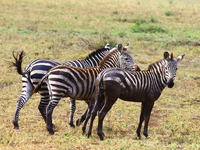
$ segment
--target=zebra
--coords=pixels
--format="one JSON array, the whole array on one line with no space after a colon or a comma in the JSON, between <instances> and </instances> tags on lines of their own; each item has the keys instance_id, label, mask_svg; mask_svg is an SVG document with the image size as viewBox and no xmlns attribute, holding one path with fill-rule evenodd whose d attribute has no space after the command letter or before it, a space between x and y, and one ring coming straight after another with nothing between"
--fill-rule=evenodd
<instances>
[{"instance_id":1,"label":"zebra","mask_svg":"<svg viewBox=\"0 0 200 150\"><path fill-rule=\"evenodd\" d=\"M21 66L24 55L24 52L17 53L15 56L13 51L13 55L15 62L12 63L13 66L16 67L18 74L22 75L22 91L21 95L18 100L16 106L16 108L13 120L14 129L19 129L18 118L19 118L20 110L29 99L32 95L33 90L43 76L53 67L58 65L65 64L83 68L89 68L94 66L98 66L100 61L110 52L110 48L109 44L106 44L104 48L98 49L89 54L85 59L66 62L59 62L42 59L38 59L33 61L29 63L23 71ZM47 104L48 106L49 98L49 93L45 83L43 83L43 85L39 92L41 96L41 100L39 105L38 108L44 120L46 120L46 116L45 111ZM73 127L75 127L74 123L73 122L74 113L76 108L76 104L74 99L70 99L70 112L69 125ZM126 50L127 49L129 45L123 48Z\"/></svg>"},{"instance_id":2,"label":"zebra","mask_svg":"<svg viewBox=\"0 0 200 150\"><path fill-rule=\"evenodd\" d=\"M185 54L177 57L178 58L173 58L173 52L171 55L167 52L164 53L164 58L159 61L152 63L146 71L139 71L133 72L125 70L118 68L109 68L104 70L100 73L96 79L95 103L93 109L91 113L89 129L87 135L88 139L91 136L93 123L98 111L98 126L97 133L100 138L100 140L104 140L105 135L102 130L103 121L107 113L111 108L118 98L126 101L141 102L141 111L139 123L136 132L138 137L141 138L141 134L140 133L143 121L145 121L143 134L147 139L148 135L148 124L150 117L151 112L154 105L154 102L158 99L162 92L165 87L172 88L174 85L174 80L176 75L177 69L177 63L184 58Z\"/></svg>"},{"instance_id":3,"label":"zebra","mask_svg":"<svg viewBox=\"0 0 200 150\"><path fill-rule=\"evenodd\" d=\"M50 135L54 134L52 120L52 115L54 108L55 108L62 97L69 97L73 99L94 101L94 87L95 87L94 83L97 76L103 69L113 67L120 67L126 69L133 70L137 67L131 56L127 52L122 49L122 44L118 44L112 52L111 52L101 61L99 66L86 69L82 68L75 67L67 65L60 65L53 68L43 77L34 90L33 93L36 93L41 87L43 82L46 82L49 91L49 95L51 95L50 101L46 109L46 127L49 132ZM82 128L82 129L84 133L85 127ZM83 125L86 126L86 124Z\"/></svg>"}]
</instances>

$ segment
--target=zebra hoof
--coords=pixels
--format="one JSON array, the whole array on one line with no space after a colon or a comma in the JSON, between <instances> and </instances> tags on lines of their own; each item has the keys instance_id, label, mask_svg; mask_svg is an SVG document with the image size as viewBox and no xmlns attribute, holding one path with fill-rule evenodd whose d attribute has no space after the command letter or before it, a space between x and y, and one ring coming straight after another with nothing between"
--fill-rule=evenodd
<instances>
[{"instance_id":1,"label":"zebra hoof","mask_svg":"<svg viewBox=\"0 0 200 150\"><path fill-rule=\"evenodd\" d=\"M86 128L84 127L82 127L82 134L85 134L86 130Z\"/></svg>"},{"instance_id":2,"label":"zebra hoof","mask_svg":"<svg viewBox=\"0 0 200 150\"><path fill-rule=\"evenodd\" d=\"M13 121L14 129L19 129L19 126L17 122Z\"/></svg>"},{"instance_id":3,"label":"zebra hoof","mask_svg":"<svg viewBox=\"0 0 200 150\"><path fill-rule=\"evenodd\" d=\"M19 128L20 127L16 127L15 125L14 129L18 130Z\"/></svg>"},{"instance_id":4,"label":"zebra hoof","mask_svg":"<svg viewBox=\"0 0 200 150\"><path fill-rule=\"evenodd\" d=\"M54 133L53 129L46 129L48 130L50 135L53 135Z\"/></svg>"},{"instance_id":5,"label":"zebra hoof","mask_svg":"<svg viewBox=\"0 0 200 150\"><path fill-rule=\"evenodd\" d=\"M99 133L98 133L100 140L103 141L105 136L103 132Z\"/></svg>"},{"instance_id":6,"label":"zebra hoof","mask_svg":"<svg viewBox=\"0 0 200 150\"><path fill-rule=\"evenodd\" d=\"M82 122L81 123L81 119L77 119L76 124L76 126L80 126Z\"/></svg>"},{"instance_id":7,"label":"zebra hoof","mask_svg":"<svg viewBox=\"0 0 200 150\"><path fill-rule=\"evenodd\" d=\"M69 123L70 127L76 128L74 127L76 126L72 123Z\"/></svg>"},{"instance_id":8,"label":"zebra hoof","mask_svg":"<svg viewBox=\"0 0 200 150\"><path fill-rule=\"evenodd\" d=\"M87 136L87 138L90 138L91 136L91 132L88 131Z\"/></svg>"},{"instance_id":9,"label":"zebra hoof","mask_svg":"<svg viewBox=\"0 0 200 150\"><path fill-rule=\"evenodd\" d=\"M54 131L49 131L49 134L52 135L54 134Z\"/></svg>"}]
</instances>

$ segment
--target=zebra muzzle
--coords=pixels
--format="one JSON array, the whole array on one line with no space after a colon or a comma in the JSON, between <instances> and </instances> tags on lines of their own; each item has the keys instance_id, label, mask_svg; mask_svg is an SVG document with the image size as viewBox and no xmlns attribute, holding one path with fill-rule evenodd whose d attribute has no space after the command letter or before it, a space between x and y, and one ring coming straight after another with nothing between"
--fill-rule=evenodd
<instances>
[{"instance_id":1,"label":"zebra muzzle","mask_svg":"<svg viewBox=\"0 0 200 150\"><path fill-rule=\"evenodd\" d=\"M172 88L174 85L174 80L172 78L168 80L167 84L168 88Z\"/></svg>"}]
</instances>

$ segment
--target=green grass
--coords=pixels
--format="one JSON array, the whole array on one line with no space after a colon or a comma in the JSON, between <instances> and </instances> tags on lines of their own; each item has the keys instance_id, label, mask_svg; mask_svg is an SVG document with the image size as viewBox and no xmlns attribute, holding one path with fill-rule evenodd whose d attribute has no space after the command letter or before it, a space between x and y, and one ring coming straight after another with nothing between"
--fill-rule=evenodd
<instances>
[{"instance_id":1,"label":"green grass","mask_svg":"<svg viewBox=\"0 0 200 150\"><path fill-rule=\"evenodd\" d=\"M22 150L29 149L57 149L61 150L70 149L111 149L127 150L131 149L158 150L179 149L183 150L192 149L196 150L200 149L200 129L199 124L200 114L199 112L200 100L199 90L200 86L200 44L199 9L200 5L199 1L176 1L170 0L158 1L154 0L150 1L144 0L139 1L133 0L121 1L102 1L98 0L92 1L71 1L67 0L47 1L36 0L32 1L24 0L19 1L15 0L10 1L2 0L0 12L0 72L1 76L0 81L0 92L1 96L0 101L0 147L3 149L18 149ZM44 122L37 108L39 103L40 96L36 94L29 100L21 110L19 123L20 130L13 130L12 119L14 114L16 102L21 94L21 77L14 68L10 68L7 61L13 61L12 54L13 50L17 52L24 50L26 54L23 64L23 68L31 61L37 59L48 59L58 61L67 61L79 59L83 59L96 48L104 46L108 41L113 48L117 43L125 44L130 42L130 47L129 51L132 55L134 59L142 69L147 69L148 65L162 58L165 51L173 52L175 57L179 55L186 54L185 58L180 63L175 82L175 86L171 89L166 88L159 99L155 104L152 113L149 125L149 132L150 138L146 140L143 136L141 140L136 138L136 132L140 110L140 103L131 103L118 100L106 117L104 121L104 130L106 137L104 141L100 141L96 133L97 119L95 120L92 137L88 139L81 131L81 127L71 128L67 125L69 114L69 99L66 98L60 101L53 114L53 121L56 126L56 130L55 135L50 136L46 130ZM75 116L75 120L81 116L86 108L86 104L81 101L77 101L77 108Z\"/></svg>"},{"instance_id":2,"label":"green grass","mask_svg":"<svg viewBox=\"0 0 200 150\"><path fill-rule=\"evenodd\" d=\"M140 21L139 22L138 20L132 28L132 32L135 33L163 33L168 32L166 30L160 27L152 25L144 26L141 25Z\"/></svg>"}]
</instances>

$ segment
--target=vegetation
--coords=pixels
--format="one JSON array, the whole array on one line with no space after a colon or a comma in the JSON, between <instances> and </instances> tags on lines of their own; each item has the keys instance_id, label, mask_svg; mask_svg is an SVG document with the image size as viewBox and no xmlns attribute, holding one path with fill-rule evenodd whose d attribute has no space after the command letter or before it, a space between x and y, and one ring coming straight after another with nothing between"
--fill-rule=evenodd
<instances>
[{"instance_id":1,"label":"vegetation","mask_svg":"<svg viewBox=\"0 0 200 150\"><path fill-rule=\"evenodd\" d=\"M200 29L199 25L200 19L200 14L199 9L200 5L199 0L194 1L190 0L165 0L161 1L153 0L149 1L145 0L129 0L123 1L109 0L105 1L99 0L92 1L86 0L82 1L56 0L58 1L48 0L36 0L32 1L24 0L16 1L1 0L0 19L0 72L1 76L0 81L0 92L1 96L0 101L0 145L1 149L18 149L22 150L29 149L57 149L61 150L70 149L117 149L121 150L136 149L153 150L160 149L180 149L200 149L200 128L199 124L200 116L199 108L200 104L200 96L199 92L200 86ZM13 60L12 55L12 51L18 52L24 49L26 57L23 63L23 69L31 60L40 59L48 59L58 61L67 61L85 58L90 53L96 48L100 48L108 41L112 47L119 43L125 44L129 42L131 46L129 51L135 60L142 69L147 69L148 65L162 58L164 51L174 52L174 56L186 54L184 60L179 64L179 68L175 82L175 86L171 89L165 89L153 109L149 126L149 134L151 138L147 139L143 138L140 140L136 138L136 132L140 111L140 103L131 103L118 100L106 117L104 123L104 129L106 136L105 141L100 141L96 133L97 119L95 120L93 134L92 138L88 139L81 132L81 127L71 128L67 125L69 114L69 99L63 99L55 109L53 121L56 126L56 130L55 135L50 136L46 130L44 122L37 108L40 97L37 93L33 96L22 109L19 122L20 130L13 130L12 120L15 109L16 102L21 93L21 77L14 68L10 68L9 62ZM75 120L81 116L86 108L86 104L81 101L77 101L77 108Z\"/></svg>"}]
</instances>

